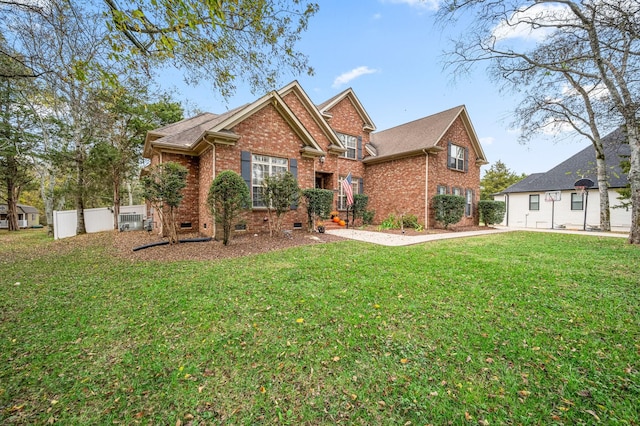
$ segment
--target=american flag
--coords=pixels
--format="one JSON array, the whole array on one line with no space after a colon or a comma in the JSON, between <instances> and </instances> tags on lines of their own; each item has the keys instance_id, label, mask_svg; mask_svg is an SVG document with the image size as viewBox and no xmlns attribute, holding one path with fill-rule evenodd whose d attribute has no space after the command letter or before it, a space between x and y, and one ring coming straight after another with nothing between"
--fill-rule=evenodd
<instances>
[{"instance_id":1,"label":"american flag","mask_svg":"<svg viewBox=\"0 0 640 426\"><path fill-rule=\"evenodd\" d=\"M353 205L354 202L353 197L352 184L352 180L351 173L350 173L343 179L342 183L342 187L346 197L346 201L347 206Z\"/></svg>"}]
</instances>

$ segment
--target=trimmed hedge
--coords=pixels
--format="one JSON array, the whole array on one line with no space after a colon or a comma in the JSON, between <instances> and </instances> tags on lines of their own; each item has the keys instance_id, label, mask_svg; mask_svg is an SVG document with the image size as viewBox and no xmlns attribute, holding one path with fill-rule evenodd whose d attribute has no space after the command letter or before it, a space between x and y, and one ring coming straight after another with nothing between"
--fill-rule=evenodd
<instances>
[{"instance_id":1,"label":"trimmed hedge","mask_svg":"<svg viewBox=\"0 0 640 426\"><path fill-rule=\"evenodd\" d=\"M306 200L307 213L308 217L308 226L310 233L312 230L314 217L318 217L322 219L326 219L328 218L332 208L334 192L330 190L314 188L304 189L302 193Z\"/></svg>"},{"instance_id":2,"label":"trimmed hedge","mask_svg":"<svg viewBox=\"0 0 640 426\"><path fill-rule=\"evenodd\" d=\"M506 207L505 202L501 201L487 200L480 200L478 207L481 222L485 223L485 226L501 223L504 219Z\"/></svg>"},{"instance_id":3,"label":"trimmed hedge","mask_svg":"<svg viewBox=\"0 0 640 426\"><path fill-rule=\"evenodd\" d=\"M458 223L464 215L464 212L466 201L464 197L456 195L445 195L441 194L433 197L433 207L435 214L435 220L443 224L446 230L450 224Z\"/></svg>"}]
</instances>

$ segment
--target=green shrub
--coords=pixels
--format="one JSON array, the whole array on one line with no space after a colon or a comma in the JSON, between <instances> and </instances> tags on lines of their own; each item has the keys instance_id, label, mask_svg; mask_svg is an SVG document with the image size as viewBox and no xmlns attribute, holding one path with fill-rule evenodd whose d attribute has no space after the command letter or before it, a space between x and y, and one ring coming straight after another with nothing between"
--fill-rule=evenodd
<instances>
[{"instance_id":1,"label":"green shrub","mask_svg":"<svg viewBox=\"0 0 640 426\"><path fill-rule=\"evenodd\" d=\"M327 219L331 211L333 202L333 191L324 189L314 188L302 190L303 197L305 197L307 209L309 233L313 230L313 219L317 217L321 219Z\"/></svg>"},{"instance_id":2,"label":"green shrub","mask_svg":"<svg viewBox=\"0 0 640 426\"><path fill-rule=\"evenodd\" d=\"M279 235L282 229L283 216L289 211L296 206L301 196L301 192L296 178L291 172L287 171L286 172L264 177L262 188L263 190L263 199L266 205L269 219L268 223L269 225L270 236Z\"/></svg>"},{"instance_id":3,"label":"green shrub","mask_svg":"<svg viewBox=\"0 0 640 426\"><path fill-rule=\"evenodd\" d=\"M369 225L372 223L375 216L375 210L365 210L362 215L363 224L365 225Z\"/></svg>"},{"instance_id":4,"label":"green shrub","mask_svg":"<svg viewBox=\"0 0 640 426\"><path fill-rule=\"evenodd\" d=\"M501 201L487 200L480 200L478 206L480 217L480 221L484 222L485 226L496 224L502 222L504 218L506 207L505 202Z\"/></svg>"},{"instance_id":5,"label":"green shrub","mask_svg":"<svg viewBox=\"0 0 640 426\"><path fill-rule=\"evenodd\" d=\"M251 202L249 190L243 178L232 170L227 170L220 173L213 181L210 186L207 200L207 204L217 223L221 223L223 230L223 245L228 245L230 239L233 222L237 219L242 210L247 209Z\"/></svg>"},{"instance_id":6,"label":"green shrub","mask_svg":"<svg viewBox=\"0 0 640 426\"><path fill-rule=\"evenodd\" d=\"M464 214L464 210L466 201L464 197L456 195L437 195L433 197L433 207L435 214L435 220L443 224L446 230L450 224L458 223L462 218Z\"/></svg>"},{"instance_id":7,"label":"green shrub","mask_svg":"<svg viewBox=\"0 0 640 426\"><path fill-rule=\"evenodd\" d=\"M383 230L388 229L394 229L407 228L419 230L423 230L425 228L418 222L417 215L409 214L398 217L393 214L391 214L379 225L379 229Z\"/></svg>"},{"instance_id":8,"label":"green shrub","mask_svg":"<svg viewBox=\"0 0 640 426\"><path fill-rule=\"evenodd\" d=\"M167 234L169 241L171 245L178 243L177 230L175 220L175 212L181 204L183 197L182 190L187 186L187 177L188 171L186 167L174 162L167 162L152 167L147 175L142 178L145 200L149 201L159 214L163 225L163 229Z\"/></svg>"},{"instance_id":9,"label":"green shrub","mask_svg":"<svg viewBox=\"0 0 640 426\"><path fill-rule=\"evenodd\" d=\"M392 229L398 228L398 221L394 214L390 214L387 218L385 218L378 228L381 230Z\"/></svg>"},{"instance_id":10,"label":"green shrub","mask_svg":"<svg viewBox=\"0 0 640 426\"><path fill-rule=\"evenodd\" d=\"M420 225L418 221L417 216L412 214L410 214L402 216L402 227L405 228L417 229Z\"/></svg>"},{"instance_id":11,"label":"green shrub","mask_svg":"<svg viewBox=\"0 0 640 426\"><path fill-rule=\"evenodd\" d=\"M354 203L352 207L353 215L353 219L354 221L359 218L362 218L364 223L363 216L366 210L368 203L368 196L364 194L354 194Z\"/></svg>"}]
</instances>

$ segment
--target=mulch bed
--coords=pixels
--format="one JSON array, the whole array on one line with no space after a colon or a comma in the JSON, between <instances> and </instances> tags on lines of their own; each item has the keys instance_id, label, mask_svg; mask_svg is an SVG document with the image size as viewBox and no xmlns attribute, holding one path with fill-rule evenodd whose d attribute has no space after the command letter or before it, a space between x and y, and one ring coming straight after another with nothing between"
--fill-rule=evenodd
<instances>
[{"instance_id":1,"label":"mulch bed","mask_svg":"<svg viewBox=\"0 0 640 426\"><path fill-rule=\"evenodd\" d=\"M271 237L266 233L255 234L251 233L235 234L229 244L225 247L221 241L197 242L182 243L172 246L166 245L152 247L133 252L133 248L148 244L167 240L155 234L151 234L144 231L132 231L130 232L113 232L114 246L118 256L132 260L141 261L212 260L241 257L304 245L325 243L343 240L343 238L326 234L320 234L316 233L310 234L305 231L294 231L290 234L291 238L280 236ZM198 235L179 234L180 239L198 238Z\"/></svg>"},{"instance_id":2,"label":"mulch bed","mask_svg":"<svg viewBox=\"0 0 640 426\"><path fill-rule=\"evenodd\" d=\"M133 248L148 244L166 240L157 235L145 231L113 232L113 244L118 256L135 261L214 260L240 257L305 245L327 243L344 240L344 238L328 234L310 233L301 230L291 232L291 238L280 236L271 237L266 233L243 233L234 235L228 246L224 246L221 241L182 243L172 246L166 245L152 247L133 252ZM410 229L404 230L404 235L413 236L438 233L446 233L479 230L486 230L491 228L477 227L454 227L448 230L440 229L431 229L420 232ZM358 229L402 235L402 230L389 230L379 231L375 225ZM199 235L179 234L180 239L195 238Z\"/></svg>"}]
</instances>

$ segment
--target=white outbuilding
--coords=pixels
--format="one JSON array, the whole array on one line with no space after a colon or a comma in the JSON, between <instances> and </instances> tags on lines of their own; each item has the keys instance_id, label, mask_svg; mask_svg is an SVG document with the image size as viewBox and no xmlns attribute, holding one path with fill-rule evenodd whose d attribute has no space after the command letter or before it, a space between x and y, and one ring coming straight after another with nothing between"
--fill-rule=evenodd
<instances>
[{"instance_id":1,"label":"white outbuilding","mask_svg":"<svg viewBox=\"0 0 640 426\"><path fill-rule=\"evenodd\" d=\"M594 147L591 145L544 173L534 173L517 183L494 195L494 200L506 202L506 211L503 226L519 228L574 229L599 230L600 218L600 197L598 188L596 168L596 155ZM620 199L619 190L628 186L627 175L621 170L621 162L629 159L630 150L623 129L618 129L602 139L605 150L605 158L608 175L611 231L628 232L631 224L631 213L630 208L621 207L624 201ZM576 183L586 183L593 182L592 188L576 188Z\"/></svg>"}]
</instances>

